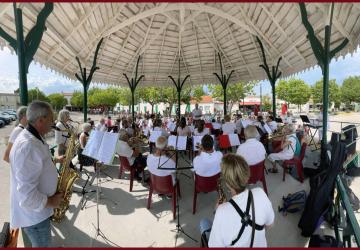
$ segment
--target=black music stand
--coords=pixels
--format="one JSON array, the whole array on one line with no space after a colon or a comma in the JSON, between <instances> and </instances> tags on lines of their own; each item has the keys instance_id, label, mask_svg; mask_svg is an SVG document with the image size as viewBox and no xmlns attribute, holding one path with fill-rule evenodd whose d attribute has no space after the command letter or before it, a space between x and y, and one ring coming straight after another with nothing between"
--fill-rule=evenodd
<instances>
[{"instance_id":1,"label":"black music stand","mask_svg":"<svg viewBox=\"0 0 360 250\"><path fill-rule=\"evenodd\" d=\"M311 138L308 146L314 145L315 148L316 149L311 151L315 151L319 149L320 149L320 147L318 148L314 138L316 134L317 133L318 133L319 128L322 128L322 126L312 124L308 116L304 115L300 115L300 117L303 123L304 128L305 126L309 128L310 136ZM313 129L315 130L313 133L311 129Z\"/></svg>"},{"instance_id":2,"label":"black music stand","mask_svg":"<svg viewBox=\"0 0 360 250\"><path fill-rule=\"evenodd\" d=\"M177 187L176 190L176 205L177 223L175 231L176 231L175 246L176 247L178 237L180 233L182 233L189 238L195 242L199 242L198 241L185 232L180 223L180 214L179 195ZM173 151L175 155L175 182L177 183L179 180L178 176L178 172L179 170L192 169L193 167L191 164L191 162L189 167L179 167L179 162L178 164L179 158L179 153L175 146L175 150L170 150L168 151ZM160 162L161 155L160 154L158 169L163 170L173 170L173 168L168 168L162 167L166 162L165 163L161 165ZM177 147L178 143L178 136L176 136L176 142L175 144ZM190 178L190 177L184 174L186 177ZM188 150L181 150L186 152ZM189 162L188 162L184 159L188 164ZM171 157L168 158L172 158L172 155Z\"/></svg>"}]
</instances>

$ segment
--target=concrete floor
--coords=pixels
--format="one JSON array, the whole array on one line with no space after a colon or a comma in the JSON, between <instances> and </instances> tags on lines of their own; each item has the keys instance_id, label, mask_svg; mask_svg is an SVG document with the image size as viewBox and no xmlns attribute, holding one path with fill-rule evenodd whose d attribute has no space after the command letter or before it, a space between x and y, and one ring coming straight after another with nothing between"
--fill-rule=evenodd
<instances>
[{"instance_id":1,"label":"concrete floor","mask_svg":"<svg viewBox=\"0 0 360 250\"><path fill-rule=\"evenodd\" d=\"M101 186L101 191L99 203L99 225L102 232L108 240L96 235L97 216L96 195L92 193L85 195L88 199L85 209L81 209L81 195L74 192L71 200L70 207L63 222L52 224L53 246L58 247L108 247L112 246L131 247L195 247L200 246L200 242L194 242L183 233L177 234L176 229L177 220L173 220L171 209L171 200L154 195L151 210L146 209L148 190L147 186L135 181L133 191L129 193L129 186L128 173L121 179L117 179L118 171L118 165L104 167L100 176ZM281 198L289 193L295 192L303 189L309 191L308 179L302 184L288 174L284 183L282 179L282 172L277 174L267 174L266 178L269 195L276 215L274 225L267 232L267 239L269 247L306 247L308 239L301 236L297 224L301 214L290 214L284 216L276 211L281 202ZM200 235L198 228L199 221L203 218L213 218L213 211L217 196L216 192L205 194L199 194L197 201L197 213L192 215L192 199L194 184L190 170L184 170L179 173L182 197L179 201L180 207L180 223L184 232L199 241ZM0 225L9 220L9 165L1 160L0 167L0 188L3 194L0 200ZM2 157L5 147L5 140L14 126L8 126L0 130L0 154ZM311 166L318 153L309 151L304 161L304 166ZM88 189L96 189L96 178L92 167L88 167L84 170L89 173L93 183ZM74 185L74 190L80 190L86 178L85 173ZM357 113L354 117L348 117L353 121L360 121L360 117ZM74 119L81 120L81 114L73 114ZM97 121L99 116L90 116ZM19 247L23 244L20 236ZM186 165L182 159L180 166ZM354 185L358 188L358 179ZM107 177L104 173L114 178ZM53 138L49 138L50 143Z\"/></svg>"}]
</instances>

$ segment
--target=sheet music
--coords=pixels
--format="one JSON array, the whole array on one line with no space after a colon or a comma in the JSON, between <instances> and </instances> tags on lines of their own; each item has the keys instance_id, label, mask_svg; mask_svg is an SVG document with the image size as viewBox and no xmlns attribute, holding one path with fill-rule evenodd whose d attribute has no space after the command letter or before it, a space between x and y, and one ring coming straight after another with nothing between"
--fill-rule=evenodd
<instances>
[{"instance_id":1,"label":"sheet music","mask_svg":"<svg viewBox=\"0 0 360 250\"><path fill-rule=\"evenodd\" d=\"M158 137L160 137L162 135L162 131L150 131L150 134L149 141L155 143Z\"/></svg>"},{"instance_id":2,"label":"sheet music","mask_svg":"<svg viewBox=\"0 0 360 250\"><path fill-rule=\"evenodd\" d=\"M271 135L272 134L272 130L271 129L268 125L268 124L265 123L263 126L263 127L268 134Z\"/></svg>"},{"instance_id":3,"label":"sheet music","mask_svg":"<svg viewBox=\"0 0 360 250\"><path fill-rule=\"evenodd\" d=\"M101 144L102 139L105 133L106 132L101 131L93 130L90 135L89 139L87 142L82 154L92 158L97 160L97 156L98 150Z\"/></svg>"},{"instance_id":4,"label":"sheet music","mask_svg":"<svg viewBox=\"0 0 360 250\"><path fill-rule=\"evenodd\" d=\"M242 120L241 122L244 129L245 128L249 125L252 125L253 122L251 120L247 119L246 120Z\"/></svg>"},{"instance_id":5,"label":"sheet music","mask_svg":"<svg viewBox=\"0 0 360 250\"><path fill-rule=\"evenodd\" d=\"M229 139L231 147L232 146L236 146L240 145L240 141L238 135L239 134L228 134Z\"/></svg>"},{"instance_id":6,"label":"sheet music","mask_svg":"<svg viewBox=\"0 0 360 250\"><path fill-rule=\"evenodd\" d=\"M204 136L195 136L191 137L193 138L193 149L194 151L198 151L198 149L196 147L197 144L201 145L201 141L203 137ZM213 139L215 138L214 135L211 135ZM215 149L215 144L214 147Z\"/></svg>"},{"instance_id":7,"label":"sheet music","mask_svg":"<svg viewBox=\"0 0 360 250\"><path fill-rule=\"evenodd\" d=\"M168 127L171 132L174 132L176 128L176 124L175 123L171 123Z\"/></svg>"},{"instance_id":8,"label":"sheet music","mask_svg":"<svg viewBox=\"0 0 360 250\"><path fill-rule=\"evenodd\" d=\"M101 162L107 165L111 164L113 161L114 156L115 154L116 146L119 136L119 134L117 133L111 133L105 132L105 133L102 139L101 144L98 151L98 155L97 159Z\"/></svg>"},{"instance_id":9,"label":"sheet music","mask_svg":"<svg viewBox=\"0 0 360 250\"><path fill-rule=\"evenodd\" d=\"M170 146L174 147L174 149L182 150L186 150L187 140L187 136L178 136L170 135L168 139L168 146ZM176 144L176 138L177 140L177 147ZM178 137L178 140L177 138Z\"/></svg>"}]
</instances>

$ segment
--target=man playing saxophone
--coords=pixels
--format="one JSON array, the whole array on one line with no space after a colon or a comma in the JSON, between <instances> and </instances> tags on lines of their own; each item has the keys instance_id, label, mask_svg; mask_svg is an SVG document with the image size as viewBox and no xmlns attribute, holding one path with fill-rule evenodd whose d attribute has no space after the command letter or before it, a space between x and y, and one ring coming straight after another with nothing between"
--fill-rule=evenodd
<instances>
[{"instance_id":1,"label":"man playing saxophone","mask_svg":"<svg viewBox=\"0 0 360 250\"><path fill-rule=\"evenodd\" d=\"M19 135L15 141L10 153L11 174L10 191L11 202L10 207L10 224L12 228L22 228L25 233L31 241L33 247L49 247L51 240L50 217L53 213L53 209L58 207L63 199L63 193L56 193L58 175L50 153L49 146L43 138L52 129L53 121L53 112L51 107L47 102L35 101L29 105L26 115L28 120L28 126ZM55 159L56 162L63 162L64 156Z\"/></svg>"}]
</instances>

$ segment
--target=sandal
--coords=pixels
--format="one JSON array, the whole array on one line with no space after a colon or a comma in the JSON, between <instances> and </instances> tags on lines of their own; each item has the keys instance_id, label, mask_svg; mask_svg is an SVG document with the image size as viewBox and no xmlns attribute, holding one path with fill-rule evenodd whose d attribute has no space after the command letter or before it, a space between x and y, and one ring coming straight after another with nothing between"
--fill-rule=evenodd
<instances>
[{"instance_id":1,"label":"sandal","mask_svg":"<svg viewBox=\"0 0 360 250\"><path fill-rule=\"evenodd\" d=\"M269 171L267 172L274 173L278 173L278 169L275 169L271 168L267 170Z\"/></svg>"}]
</instances>

